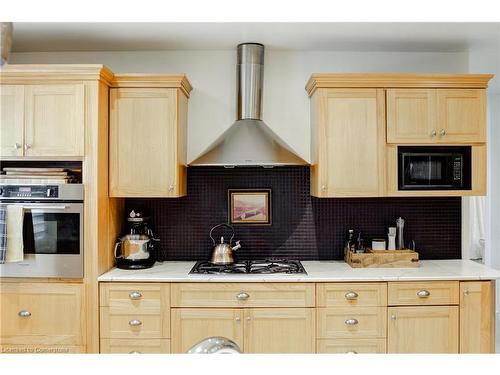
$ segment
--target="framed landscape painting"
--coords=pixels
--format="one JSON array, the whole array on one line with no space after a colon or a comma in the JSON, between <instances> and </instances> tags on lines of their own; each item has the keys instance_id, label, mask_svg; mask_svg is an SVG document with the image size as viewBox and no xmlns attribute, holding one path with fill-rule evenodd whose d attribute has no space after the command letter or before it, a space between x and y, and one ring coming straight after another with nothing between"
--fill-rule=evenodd
<instances>
[{"instance_id":1,"label":"framed landscape painting","mask_svg":"<svg viewBox=\"0 0 500 375\"><path fill-rule=\"evenodd\" d=\"M271 189L228 189L228 215L230 224L270 225L271 225Z\"/></svg>"}]
</instances>

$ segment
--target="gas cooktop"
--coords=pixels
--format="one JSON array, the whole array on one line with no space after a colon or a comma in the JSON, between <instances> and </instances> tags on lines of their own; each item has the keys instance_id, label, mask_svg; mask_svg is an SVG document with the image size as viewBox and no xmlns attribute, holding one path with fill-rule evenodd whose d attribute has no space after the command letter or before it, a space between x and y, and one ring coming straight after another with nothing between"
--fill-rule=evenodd
<instances>
[{"instance_id":1,"label":"gas cooktop","mask_svg":"<svg viewBox=\"0 0 500 375\"><path fill-rule=\"evenodd\" d=\"M277 273L284 274L307 274L300 261L296 260L278 259L265 259L263 260L247 260L239 261L229 265L216 265L206 261L200 261L196 263L189 273L190 274L273 274Z\"/></svg>"}]
</instances>

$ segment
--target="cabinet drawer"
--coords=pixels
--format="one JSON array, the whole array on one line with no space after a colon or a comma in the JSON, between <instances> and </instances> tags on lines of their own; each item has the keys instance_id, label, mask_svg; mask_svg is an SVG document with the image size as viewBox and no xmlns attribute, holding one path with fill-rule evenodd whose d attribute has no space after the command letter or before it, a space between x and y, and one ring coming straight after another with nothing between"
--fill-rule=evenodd
<instances>
[{"instance_id":1,"label":"cabinet drawer","mask_svg":"<svg viewBox=\"0 0 500 375\"><path fill-rule=\"evenodd\" d=\"M37 283L2 283L0 295L0 340L1 344L42 345L77 346L84 345L83 333L84 329L83 308L83 284Z\"/></svg>"},{"instance_id":2,"label":"cabinet drawer","mask_svg":"<svg viewBox=\"0 0 500 375\"><path fill-rule=\"evenodd\" d=\"M108 307L100 307L100 316L101 320L100 325L101 338L169 338L170 334L170 315L169 310L160 314L132 314L125 310L115 309Z\"/></svg>"},{"instance_id":3,"label":"cabinet drawer","mask_svg":"<svg viewBox=\"0 0 500 375\"><path fill-rule=\"evenodd\" d=\"M116 308L129 312L130 314L137 313L154 313L158 314L162 311L169 308L170 300L170 285L157 283L100 283L100 306Z\"/></svg>"},{"instance_id":4,"label":"cabinet drawer","mask_svg":"<svg viewBox=\"0 0 500 375\"><path fill-rule=\"evenodd\" d=\"M321 339L317 341L317 353L352 353L356 354L369 353L386 353L386 339L338 339L334 340L330 339Z\"/></svg>"},{"instance_id":5,"label":"cabinet drawer","mask_svg":"<svg viewBox=\"0 0 500 375\"><path fill-rule=\"evenodd\" d=\"M384 338L386 335L386 307L359 307L355 309L348 307L341 307L337 308L317 308L317 338L359 338L363 337L370 338Z\"/></svg>"},{"instance_id":6,"label":"cabinet drawer","mask_svg":"<svg viewBox=\"0 0 500 375\"><path fill-rule=\"evenodd\" d=\"M101 339L100 344L100 353L131 353L129 354L138 353L170 353L170 340L166 339Z\"/></svg>"},{"instance_id":7,"label":"cabinet drawer","mask_svg":"<svg viewBox=\"0 0 500 375\"><path fill-rule=\"evenodd\" d=\"M303 283L180 283L178 284L172 284L171 292L172 296L172 307L314 307L315 291L315 285Z\"/></svg>"},{"instance_id":8,"label":"cabinet drawer","mask_svg":"<svg viewBox=\"0 0 500 375\"><path fill-rule=\"evenodd\" d=\"M425 281L421 282L388 282L388 305L453 305L459 303L459 281Z\"/></svg>"},{"instance_id":9,"label":"cabinet drawer","mask_svg":"<svg viewBox=\"0 0 500 375\"><path fill-rule=\"evenodd\" d=\"M387 283L321 283L317 285L317 303L318 307L332 307L355 306L387 306Z\"/></svg>"}]
</instances>

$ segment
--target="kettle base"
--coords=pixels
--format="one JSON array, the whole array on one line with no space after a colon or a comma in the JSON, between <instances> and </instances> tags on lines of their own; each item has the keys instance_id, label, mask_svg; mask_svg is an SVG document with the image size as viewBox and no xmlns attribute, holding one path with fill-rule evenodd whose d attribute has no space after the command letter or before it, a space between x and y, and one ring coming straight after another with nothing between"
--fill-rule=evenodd
<instances>
[{"instance_id":1,"label":"kettle base","mask_svg":"<svg viewBox=\"0 0 500 375\"><path fill-rule=\"evenodd\" d=\"M123 260L121 261L117 261L117 265L116 263L117 268L122 269L133 269L131 270L144 269L150 268L154 265L155 261L153 260L148 260L144 261L144 260L139 261Z\"/></svg>"}]
</instances>

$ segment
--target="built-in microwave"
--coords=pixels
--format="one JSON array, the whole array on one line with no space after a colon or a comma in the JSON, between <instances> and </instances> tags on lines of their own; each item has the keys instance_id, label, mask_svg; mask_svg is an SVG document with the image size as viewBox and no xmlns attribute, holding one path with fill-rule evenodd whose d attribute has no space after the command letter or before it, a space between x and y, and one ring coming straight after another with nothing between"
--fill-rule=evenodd
<instances>
[{"instance_id":1,"label":"built-in microwave","mask_svg":"<svg viewBox=\"0 0 500 375\"><path fill-rule=\"evenodd\" d=\"M68 278L83 278L84 272L83 253L83 185L79 184L41 185L20 185L0 184L0 205L5 206L12 205L21 206L23 210L23 217L22 234L24 249L24 260L17 262L0 264L0 277L45 277Z\"/></svg>"},{"instance_id":2,"label":"built-in microwave","mask_svg":"<svg viewBox=\"0 0 500 375\"><path fill-rule=\"evenodd\" d=\"M398 146L398 186L399 190L471 190L471 146Z\"/></svg>"}]
</instances>

